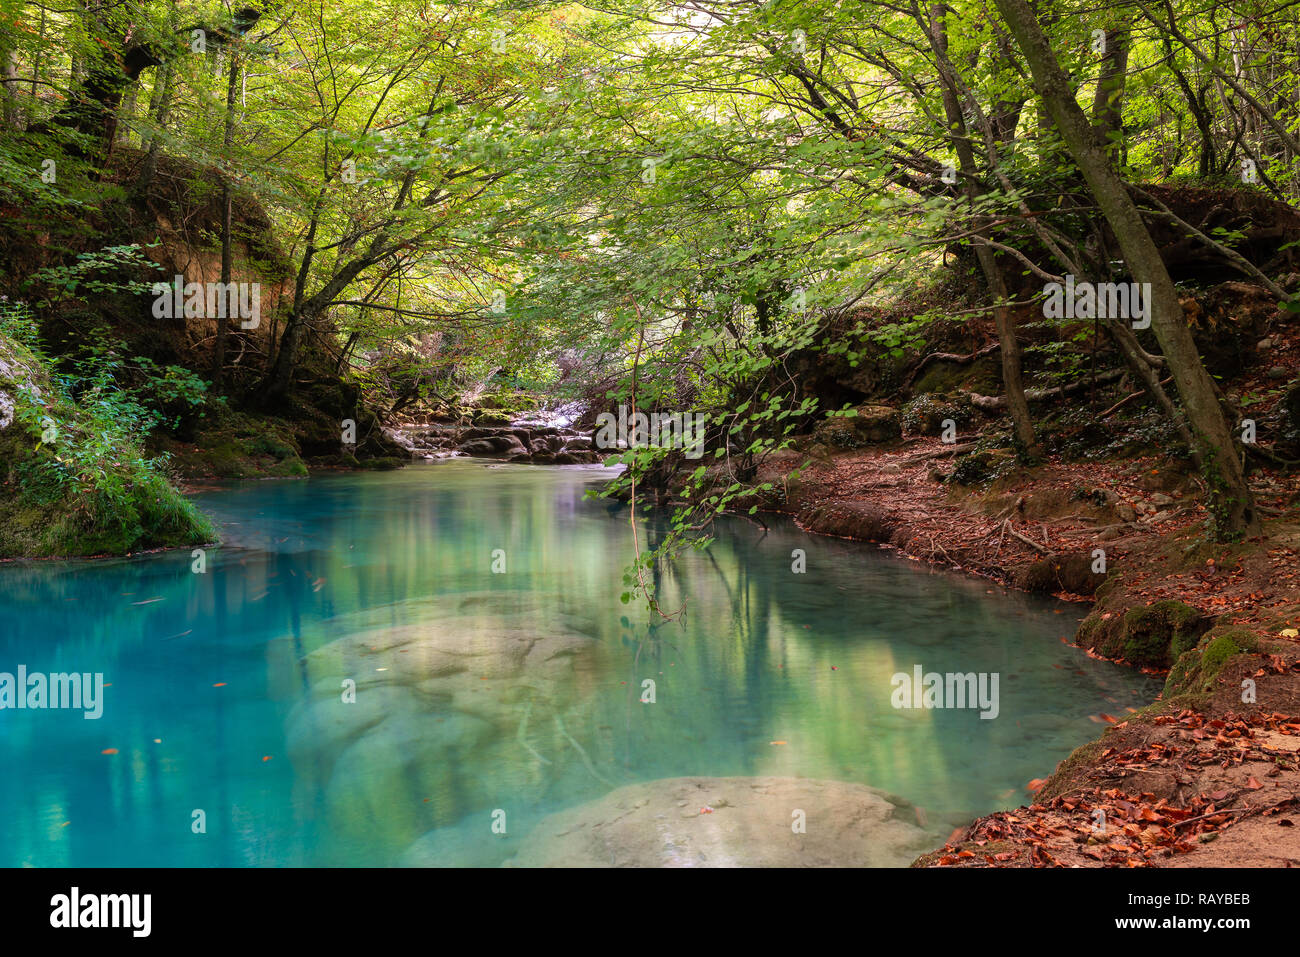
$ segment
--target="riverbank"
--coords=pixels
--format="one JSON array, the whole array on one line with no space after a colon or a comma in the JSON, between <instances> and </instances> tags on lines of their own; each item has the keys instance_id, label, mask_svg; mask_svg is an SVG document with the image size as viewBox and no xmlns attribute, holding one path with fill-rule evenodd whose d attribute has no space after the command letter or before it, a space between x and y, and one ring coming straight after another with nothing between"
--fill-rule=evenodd
<instances>
[{"instance_id":1,"label":"riverbank","mask_svg":"<svg viewBox=\"0 0 1300 957\"><path fill-rule=\"evenodd\" d=\"M1254 491L1269 514L1264 537L1233 545L1210 545L1200 532L1205 510L1193 480L1175 464L1150 458L1079 464L1052 460L1032 470L1015 468L982 485L961 486L944 470L954 446L918 437L892 446L816 456L794 481L786 476L809 456L789 451L767 461L755 481L777 488L767 507L791 515L808 532L878 543L914 560L980 575L1009 586L1093 604L1073 639L1091 655L1168 676L1161 698L1135 715L1095 715L1106 732L1027 785L1037 798L1032 805L979 818L914 866L1287 866L1300 862L1300 840L1292 826L1300 796L1300 551L1300 482L1295 475L1255 473Z\"/></svg>"}]
</instances>

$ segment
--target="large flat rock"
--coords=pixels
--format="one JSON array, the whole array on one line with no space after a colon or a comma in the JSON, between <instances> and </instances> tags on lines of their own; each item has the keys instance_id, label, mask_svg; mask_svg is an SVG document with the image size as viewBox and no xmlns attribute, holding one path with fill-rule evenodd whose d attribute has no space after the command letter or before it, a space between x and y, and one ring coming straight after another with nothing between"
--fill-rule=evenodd
<instances>
[{"instance_id":1,"label":"large flat rock","mask_svg":"<svg viewBox=\"0 0 1300 957\"><path fill-rule=\"evenodd\" d=\"M942 836L922 829L916 822L915 810L900 799L865 785L816 779L770 777L668 778L620 788L593 802L548 816L523 840L517 855L506 864L518 867L749 867L904 866L942 841ZM795 811L803 811L806 833L794 831Z\"/></svg>"}]
</instances>

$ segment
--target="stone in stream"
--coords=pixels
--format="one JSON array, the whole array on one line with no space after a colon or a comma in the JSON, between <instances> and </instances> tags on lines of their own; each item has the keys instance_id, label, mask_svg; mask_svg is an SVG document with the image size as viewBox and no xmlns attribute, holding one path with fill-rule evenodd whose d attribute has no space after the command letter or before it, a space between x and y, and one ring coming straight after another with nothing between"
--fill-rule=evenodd
<instances>
[{"instance_id":1,"label":"stone in stream","mask_svg":"<svg viewBox=\"0 0 1300 957\"><path fill-rule=\"evenodd\" d=\"M508 434L498 435L472 439L461 444L458 449L465 454L484 456L511 455L528 451L514 434Z\"/></svg>"},{"instance_id":2,"label":"stone in stream","mask_svg":"<svg viewBox=\"0 0 1300 957\"><path fill-rule=\"evenodd\" d=\"M561 437L557 435L553 434L535 437L530 444L530 448L533 454L549 454L553 455L563 447L563 441Z\"/></svg>"},{"instance_id":3,"label":"stone in stream","mask_svg":"<svg viewBox=\"0 0 1300 957\"><path fill-rule=\"evenodd\" d=\"M491 821L484 813L471 815L455 825L434 829L416 840L397 860L396 866L413 868L432 867L484 867L499 866L518 851L520 840L516 834L517 818L507 817L507 833L491 833L487 825Z\"/></svg>"},{"instance_id":4,"label":"stone in stream","mask_svg":"<svg viewBox=\"0 0 1300 957\"><path fill-rule=\"evenodd\" d=\"M485 776L474 772L501 737L494 725L481 718L460 713L385 720L344 749L337 758L325 792L325 804L331 829L352 833L359 839L373 839L376 845L396 850L427 829L432 810L423 798L451 791L466 801L490 800L496 790Z\"/></svg>"},{"instance_id":5,"label":"stone in stream","mask_svg":"<svg viewBox=\"0 0 1300 957\"><path fill-rule=\"evenodd\" d=\"M472 456L489 456L495 454L496 450L494 445L490 440L484 439L473 439L462 443L457 449L464 454Z\"/></svg>"},{"instance_id":6,"label":"stone in stream","mask_svg":"<svg viewBox=\"0 0 1300 957\"><path fill-rule=\"evenodd\" d=\"M838 781L780 777L666 778L622 787L598 800L545 817L522 841L518 853L506 866L609 867L683 867L904 866L942 842L943 836L918 827L916 809L899 798L864 785ZM804 813L805 833L795 832L796 810ZM409 851L404 860L411 864L414 855Z\"/></svg>"},{"instance_id":7,"label":"stone in stream","mask_svg":"<svg viewBox=\"0 0 1300 957\"><path fill-rule=\"evenodd\" d=\"M476 420L473 425L439 424L412 425L402 429L390 429L388 435L413 456L428 458L440 458L452 455L465 455L477 457L504 458L512 462L531 462L535 464L589 464L599 461L601 456L593 447L591 437L566 428L528 422L492 422Z\"/></svg>"},{"instance_id":8,"label":"stone in stream","mask_svg":"<svg viewBox=\"0 0 1300 957\"><path fill-rule=\"evenodd\" d=\"M553 595L486 592L435 597L403 603L407 619L417 623L377 628L392 608L344 616L325 626L344 635L302 657L301 672L311 691L291 712L287 724L288 753L302 786L324 792L323 812L330 828L356 843L393 856L434 825L459 820L467 810L505 790L533 800L546 784L536 773L521 782L518 770L519 732L526 715L532 720L538 747L548 747L541 732L553 733L557 716L581 728L590 695L575 687L575 661L598 646L588 622L565 612L563 601ZM344 701L345 679L355 684L355 700Z\"/></svg>"},{"instance_id":9,"label":"stone in stream","mask_svg":"<svg viewBox=\"0 0 1300 957\"><path fill-rule=\"evenodd\" d=\"M555 455L554 461L556 465L590 464L600 461L600 457L595 451L573 450L567 447Z\"/></svg>"}]
</instances>

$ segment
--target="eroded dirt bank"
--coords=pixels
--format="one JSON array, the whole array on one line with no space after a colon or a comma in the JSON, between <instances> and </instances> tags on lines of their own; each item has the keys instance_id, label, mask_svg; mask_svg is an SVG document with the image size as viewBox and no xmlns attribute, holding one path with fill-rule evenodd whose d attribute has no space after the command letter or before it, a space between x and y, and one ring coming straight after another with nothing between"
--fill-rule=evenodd
<instances>
[{"instance_id":1,"label":"eroded dirt bank","mask_svg":"<svg viewBox=\"0 0 1300 957\"><path fill-rule=\"evenodd\" d=\"M1300 866L1300 773L1300 496L1300 479L1259 473L1252 483L1267 516L1264 537L1233 545L1210 545L1200 529L1205 515L1195 480L1170 462L1145 457L1116 463L1049 463L1032 470L1001 467L995 481L965 485L951 480L952 445L924 437L898 443L834 454L813 446L811 464L792 480L785 477L809 455L785 452L766 463L757 481L775 483L768 507L791 515L810 532L879 543L916 560L952 567L1017 587L1080 601L1080 625L1073 641L1091 654L1168 676L1159 700L1135 714L1095 716L1106 732L1025 786L1033 804L983 817L954 833L944 847L919 858L914 866Z\"/></svg>"}]
</instances>

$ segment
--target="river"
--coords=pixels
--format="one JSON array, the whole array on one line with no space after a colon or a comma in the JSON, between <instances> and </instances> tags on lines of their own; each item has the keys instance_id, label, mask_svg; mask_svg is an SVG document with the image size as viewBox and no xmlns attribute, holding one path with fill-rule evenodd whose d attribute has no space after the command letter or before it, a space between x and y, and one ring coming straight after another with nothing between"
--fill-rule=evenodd
<instances>
[{"instance_id":1,"label":"river","mask_svg":"<svg viewBox=\"0 0 1300 957\"><path fill-rule=\"evenodd\" d=\"M104 674L103 715L92 721L76 710L0 710L0 866L240 866L446 864L496 865L515 859L549 864L553 851L528 844L551 814L599 800L616 788L679 777L813 779L862 785L892 795L918 830L883 860L900 866L972 817L1027 800L1026 784L1101 731L1096 716L1147 704L1160 690L1157 680L1089 657L1064 642L1085 610L917 564L871 546L805 535L785 519L724 520L707 552L689 551L661 573L662 606L687 609L683 619L651 628L644 607L619 601L632 544L626 509L585 495L606 478L602 467L550 468L463 459L384 472L245 483L200 493L196 503L218 523L224 543L200 557L173 552L120 560L17 564L0 567L0 672ZM997 707L898 708L893 675L928 672L996 675Z\"/></svg>"}]
</instances>

